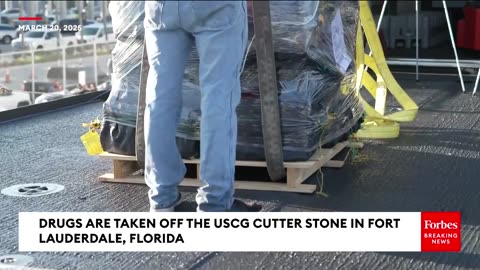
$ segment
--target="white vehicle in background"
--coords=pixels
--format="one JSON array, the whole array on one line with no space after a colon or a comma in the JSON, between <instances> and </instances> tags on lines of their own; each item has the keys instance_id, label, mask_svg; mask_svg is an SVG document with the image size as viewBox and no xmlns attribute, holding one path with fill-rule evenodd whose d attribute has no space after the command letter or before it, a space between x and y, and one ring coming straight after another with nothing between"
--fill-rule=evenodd
<instances>
[{"instance_id":1,"label":"white vehicle in background","mask_svg":"<svg viewBox=\"0 0 480 270\"><path fill-rule=\"evenodd\" d=\"M17 38L17 32L15 27L11 25L5 24L0 24L0 41L4 44L10 44L13 39L16 38Z\"/></svg>"},{"instance_id":2,"label":"white vehicle in background","mask_svg":"<svg viewBox=\"0 0 480 270\"><path fill-rule=\"evenodd\" d=\"M17 38L12 41L12 46L14 50L29 50L33 49L36 50L49 49L53 49L58 48L57 43L57 39L61 40L60 41L60 47L67 46L71 46L75 44L75 37L71 36L63 35L57 31L52 30L40 31L36 31L32 30L24 33L23 42L22 44L22 37Z\"/></svg>"},{"instance_id":3,"label":"white vehicle in background","mask_svg":"<svg viewBox=\"0 0 480 270\"><path fill-rule=\"evenodd\" d=\"M0 14L0 24L5 24L12 25L13 27L14 23L13 20L12 20L7 17Z\"/></svg>"},{"instance_id":4,"label":"white vehicle in background","mask_svg":"<svg viewBox=\"0 0 480 270\"><path fill-rule=\"evenodd\" d=\"M35 17L40 17L44 20L36 21L35 20L35 24L38 25L50 24L55 21L55 16L53 15L49 15L45 16L45 15L41 13L37 13L36 12Z\"/></svg>"},{"instance_id":5,"label":"white vehicle in background","mask_svg":"<svg viewBox=\"0 0 480 270\"><path fill-rule=\"evenodd\" d=\"M21 13L19 8L11 8L9 9L5 9L0 12L0 14L2 17L6 17L12 20L18 20L18 17L19 19Z\"/></svg>"},{"instance_id":6,"label":"white vehicle in background","mask_svg":"<svg viewBox=\"0 0 480 270\"><path fill-rule=\"evenodd\" d=\"M14 109L20 107L26 106L31 104L30 97L28 93L20 91L15 91L9 90L3 86L1 84L0 86L0 111L4 111Z\"/></svg>"},{"instance_id":7,"label":"white vehicle in background","mask_svg":"<svg viewBox=\"0 0 480 270\"><path fill-rule=\"evenodd\" d=\"M103 24L91 24L86 26L82 28L82 33L80 31L75 34L76 40L78 44L86 43L89 44L96 42L104 42L106 41L105 34L105 28ZM111 24L107 24L106 27L106 33L108 40L109 41L113 41L114 39L113 29ZM82 40L82 34L83 32L83 43Z\"/></svg>"}]
</instances>

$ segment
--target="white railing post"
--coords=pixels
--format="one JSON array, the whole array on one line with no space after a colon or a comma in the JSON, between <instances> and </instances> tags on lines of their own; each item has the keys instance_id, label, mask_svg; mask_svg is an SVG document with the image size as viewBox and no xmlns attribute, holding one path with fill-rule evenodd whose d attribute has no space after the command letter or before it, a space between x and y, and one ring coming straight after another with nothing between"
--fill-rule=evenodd
<instances>
[{"instance_id":1,"label":"white railing post","mask_svg":"<svg viewBox=\"0 0 480 270\"><path fill-rule=\"evenodd\" d=\"M416 81L419 81L419 15L418 0L416 0L415 3L415 8L416 20L415 18L416 24L416 32L415 30L416 36L416 40L415 38L416 46Z\"/></svg>"},{"instance_id":2,"label":"white railing post","mask_svg":"<svg viewBox=\"0 0 480 270\"><path fill-rule=\"evenodd\" d=\"M450 38L454 53L457 66L458 73L459 77L461 83L462 91L465 92L465 89L463 77L459 61L459 59L456 48L455 40L452 29L449 16L448 11L447 5L445 0L442 1L443 4L445 15L449 32Z\"/></svg>"},{"instance_id":3,"label":"white railing post","mask_svg":"<svg viewBox=\"0 0 480 270\"><path fill-rule=\"evenodd\" d=\"M98 86L98 78L97 61L98 61L97 54L97 44L95 40L94 40L93 44L94 68L94 76L95 88L99 87Z\"/></svg>"},{"instance_id":4,"label":"white railing post","mask_svg":"<svg viewBox=\"0 0 480 270\"><path fill-rule=\"evenodd\" d=\"M62 74L63 80L63 87L62 87L64 91L68 90L66 88L66 50L64 46L62 48L62 63L63 63L62 67L62 71L63 75Z\"/></svg>"},{"instance_id":5,"label":"white railing post","mask_svg":"<svg viewBox=\"0 0 480 270\"><path fill-rule=\"evenodd\" d=\"M36 98L35 95L35 53L33 47L31 49L31 60L32 68L31 72L32 80L32 96L33 98L32 103L34 103Z\"/></svg>"},{"instance_id":6,"label":"white railing post","mask_svg":"<svg viewBox=\"0 0 480 270\"><path fill-rule=\"evenodd\" d=\"M480 68L479 68L475 83L473 91L473 93L471 94L475 95L475 93L476 93L479 82L480 76Z\"/></svg>"}]
</instances>

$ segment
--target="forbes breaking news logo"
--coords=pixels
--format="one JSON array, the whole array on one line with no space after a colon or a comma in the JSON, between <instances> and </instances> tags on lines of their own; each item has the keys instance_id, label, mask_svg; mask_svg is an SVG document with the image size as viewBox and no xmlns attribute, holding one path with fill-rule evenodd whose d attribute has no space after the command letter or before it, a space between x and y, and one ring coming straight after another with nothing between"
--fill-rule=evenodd
<instances>
[{"instance_id":1,"label":"forbes breaking news logo","mask_svg":"<svg viewBox=\"0 0 480 270\"><path fill-rule=\"evenodd\" d=\"M421 219L422 225L421 232L422 236L421 247L422 252L461 252L461 216L460 212L421 212Z\"/></svg>"}]
</instances>

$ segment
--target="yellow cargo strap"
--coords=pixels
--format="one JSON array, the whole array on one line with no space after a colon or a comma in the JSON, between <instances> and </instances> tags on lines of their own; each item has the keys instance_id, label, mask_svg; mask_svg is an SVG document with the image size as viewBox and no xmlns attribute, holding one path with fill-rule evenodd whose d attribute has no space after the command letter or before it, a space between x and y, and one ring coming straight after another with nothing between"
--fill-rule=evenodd
<instances>
[{"instance_id":1,"label":"yellow cargo strap","mask_svg":"<svg viewBox=\"0 0 480 270\"><path fill-rule=\"evenodd\" d=\"M356 84L357 93L366 113L366 118L361 130L356 133L356 137L361 138L395 138L399 136L399 131L400 125L396 122L409 122L415 120L418 110L418 106L405 92L397 82L389 70L371 11L368 2L359 0L360 14L360 22L357 29L356 46L357 79ZM392 94L398 103L402 106L403 110L389 114L385 114L385 104L388 93ZM375 104L373 108L361 95L360 90L362 86L375 98ZM368 46L372 52L372 57L365 53L363 36L365 35ZM375 73L376 81L368 72L368 68Z\"/></svg>"}]
</instances>

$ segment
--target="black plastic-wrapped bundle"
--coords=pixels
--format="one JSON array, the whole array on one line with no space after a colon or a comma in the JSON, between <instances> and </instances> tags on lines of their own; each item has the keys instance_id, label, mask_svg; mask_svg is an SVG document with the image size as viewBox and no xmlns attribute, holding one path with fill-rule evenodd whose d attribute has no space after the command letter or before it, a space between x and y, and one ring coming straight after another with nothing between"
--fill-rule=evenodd
<instances>
[{"instance_id":1,"label":"black plastic-wrapped bundle","mask_svg":"<svg viewBox=\"0 0 480 270\"><path fill-rule=\"evenodd\" d=\"M357 108L358 101L350 90L346 96L341 92L342 82L345 77L340 73L334 73L317 68L317 63L306 57L288 58L276 58L277 73L284 157L286 161L308 160L321 144L325 144L347 132L358 120L360 113L354 112L351 108ZM237 160L265 160L262 131L260 98L257 80L257 72L255 63L247 63L241 77L242 97L237 110L238 123ZM184 102L179 126L177 134L180 149L184 158L199 158L199 144L192 141L199 141L200 133L200 90L197 84L185 80L183 88L183 98Z\"/></svg>"},{"instance_id":2,"label":"black plastic-wrapped bundle","mask_svg":"<svg viewBox=\"0 0 480 270\"><path fill-rule=\"evenodd\" d=\"M284 159L288 161L308 159L314 151L318 148L323 126L329 120L327 112L330 102L335 96L340 86L341 74L332 74L316 69L316 63L305 57L283 58L276 56L277 74L282 137L283 141ZM264 152L261 119L261 105L257 80L257 66L253 65L246 68L242 77L242 85L243 99L237 110L239 121L238 125L239 129L237 155L239 159L250 160L264 160Z\"/></svg>"},{"instance_id":3,"label":"black plastic-wrapped bundle","mask_svg":"<svg viewBox=\"0 0 480 270\"><path fill-rule=\"evenodd\" d=\"M104 115L102 129L100 133L100 137L102 146L105 151L113 153L129 155L135 155L135 140L136 120L141 67L141 62L143 50L144 28L143 29L144 7L144 1L111 1L108 8L112 18L112 25L116 41L115 47L112 52L112 89L108 98L103 106L104 110Z\"/></svg>"}]
</instances>

